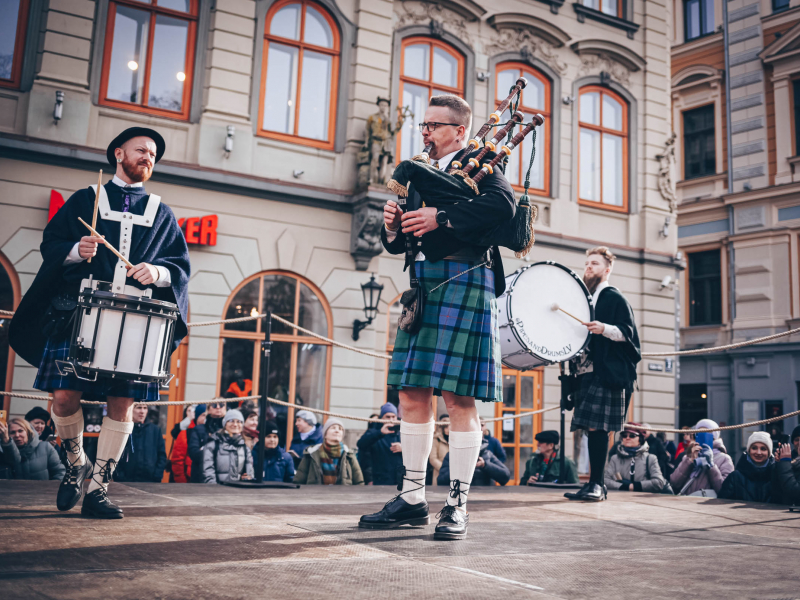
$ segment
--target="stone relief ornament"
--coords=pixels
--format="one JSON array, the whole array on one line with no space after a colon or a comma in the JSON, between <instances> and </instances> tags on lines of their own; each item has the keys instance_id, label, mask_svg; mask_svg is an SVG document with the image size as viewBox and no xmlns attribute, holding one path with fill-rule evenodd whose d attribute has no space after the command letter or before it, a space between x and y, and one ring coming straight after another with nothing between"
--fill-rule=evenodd
<instances>
[{"instance_id":1,"label":"stone relief ornament","mask_svg":"<svg viewBox=\"0 0 800 600\"><path fill-rule=\"evenodd\" d=\"M675 146L676 134L673 132L671 136L665 142L664 150L654 158L659 161L658 180L659 191L663 199L668 202L671 212L675 212L677 205L677 198L675 190L674 172L675 168Z\"/></svg>"},{"instance_id":2,"label":"stone relief ornament","mask_svg":"<svg viewBox=\"0 0 800 600\"><path fill-rule=\"evenodd\" d=\"M567 70L567 64L558 58L558 53L554 47L535 35L528 29L503 28L495 34L486 49L486 53L490 56L514 49L518 50L524 59L537 58L547 64L560 75L564 75Z\"/></svg>"},{"instance_id":3,"label":"stone relief ornament","mask_svg":"<svg viewBox=\"0 0 800 600\"><path fill-rule=\"evenodd\" d=\"M614 60L604 52L597 54L583 54L581 57L581 66L579 70L580 75L584 75L595 74L601 72L609 73L613 79L625 86L630 85L630 71L624 66Z\"/></svg>"},{"instance_id":4,"label":"stone relief ornament","mask_svg":"<svg viewBox=\"0 0 800 600\"><path fill-rule=\"evenodd\" d=\"M398 107L396 120L393 124L390 114L390 99L378 97L376 103L378 107L378 111L368 117L365 129L365 140L358 157L359 171L359 184L361 189L370 185L383 185L389 180L390 172L395 161L395 138L407 119L414 119L414 115L408 106Z\"/></svg>"},{"instance_id":5,"label":"stone relief ornament","mask_svg":"<svg viewBox=\"0 0 800 600\"><path fill-rule=\"evenodd\" d=\"M445 31L454 35L467 44L473 46L465 21L455 13L443 7L437 3L402 2L399 13L395 13L395 30L410 25L428 24L430 28L432 37L441 37Z\"/></svg>"},{"instance_id":6,"label":"stone relief ornament","mask_svg":"<svg viewBox=\"0 0 800 600\"><path fill-rule=\"evenodd\" d=\"M380 235L383 222L383 205L381 201L366 197L354 207L353 218L351 224L351 237L350 252L354 259L357 270L366 270L372 258L382 252L383 248Z\"/></svg>"}]
</instances>

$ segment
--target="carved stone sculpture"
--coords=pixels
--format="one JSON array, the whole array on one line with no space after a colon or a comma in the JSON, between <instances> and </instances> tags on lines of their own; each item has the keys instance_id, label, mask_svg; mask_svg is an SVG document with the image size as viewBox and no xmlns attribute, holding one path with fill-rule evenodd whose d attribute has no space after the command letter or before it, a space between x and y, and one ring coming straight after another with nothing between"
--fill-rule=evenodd
<instances>
[{"instance_id":1,"label":"carved stone sculpture","mask_svg":"<svg viewBox=\"0 0 800 600\"><path fill-rule=\"evenodd\" d=\"M677 135L673 132L671 136L666 140L663 152L655 157L659 162L658 180L659 190L663 199L669 203L670 211L675 212L677 205L677 196L675 191L674 178L675 150L674 146Z\"/></svg>"},{"instance_id":2,"label":"carved stone sculpture","mask_svg":"<svg viewBox=\"0 0 800 600\"><path fill-rule=\"evenodd\" d=\"M383 201L367 196L354 206L353 217L351 224L351 237L350 252L354 259L357 270L366 270L372 258L381 253L383 249L380 236L383 219Z\"/></svg>"},{"instance_id":3,"label":"carved stone sculpture","mask_svg":"<svg viewBox=\"0 0 800 600\"><path fill-rule=\"evenodd\" d=\"M367 119L364 145L359 156L359 164L363 164L368 157L368 167L366 181L366 185L384 185L389 178L389 170L394 165L395 151L395 137L408 117L413 118L413 114L406 106L399 109L396 123L392 123L389 114L390 100L378 97L377 101L378 111Z\"/></svg>"}]
</instances>

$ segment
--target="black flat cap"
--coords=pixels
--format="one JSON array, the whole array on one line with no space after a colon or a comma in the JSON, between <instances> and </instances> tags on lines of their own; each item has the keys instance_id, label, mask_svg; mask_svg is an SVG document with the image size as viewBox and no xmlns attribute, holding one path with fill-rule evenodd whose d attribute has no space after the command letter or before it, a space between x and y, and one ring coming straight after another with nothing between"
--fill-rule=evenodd
<instances>
[{"instance_id":1,"label":"black flat cap","mask_svg":"<svg viewBox=\"0 0 800 600\"><path fill-rule=\"evenodd\" d=\"M123 145L124 143L133 138L143 136L152 139L156 145L156 163L161 159L165 151L165 142L162 136L153 129L141 127L132 127L125 130L112 140L107 149L107 160L112 167L116 168L115 150Z\"/></svg>"},{"instance_id":2,"label":"black flat cap","mask_svg":"<svg viewBox=\"0 0 800 600\"><path fill-rule=\"evenodd\" d=\"M558 431L552 430L548 430L537 433L535 436L535 440L540 443L549 443L557 445L559 444L560 438Z\"/></svg>"}]
</instances>

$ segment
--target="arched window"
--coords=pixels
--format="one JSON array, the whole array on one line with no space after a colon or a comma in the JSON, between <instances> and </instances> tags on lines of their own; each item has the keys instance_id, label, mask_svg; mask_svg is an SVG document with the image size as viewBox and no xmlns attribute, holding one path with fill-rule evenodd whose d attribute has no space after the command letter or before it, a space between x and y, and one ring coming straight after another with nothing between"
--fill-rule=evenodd
<instances>
[{"instance_id":1,"label":"arched window","mask_svg":"<svg viewBox=\"0 0 800 600\"><path fill-rule=\"evenodd\" d=\"M135 0L112 0L109 4L100 92L100 104L181 119L189 118L199 0L153 0L147 3Z\"/></svg>"},{"instance_id":2,"label":"arched window","mask_svg":"<svg viewBox=\"0 0 800 600\"><path fill-rule=\"evenodd\" d=\"M598 206L622 212L628 210L628 105L622 98L607 88L596 86L588 86L581 89L579 99L579 200L581 204Z\"/></svg>"},{"instance_id":3,"label":"arched window","mask_svg":"<svg viewBox=\"0 0 800 600\"><path fill-rule=\"evenodd\" d=\"M549 79L529 66L521 63L507 62L498 65L496 75L496 97L497 103L505 99L519 77L525 77L528 83L522 94L519 110L524 114L526 123L534 113L541 113L545 118L544 126L537 129L535 161L530 175L530 193L546 196L550 196L550 161L549 144L551 127L550 123L551 107L551 83ZM506 176L512 186L519 190L523 189L526 173L530 159L532 147L532 135L524 139L522 147L511 154L506 170Z\"/></svg>"},{"instance_id":4,"label":"arched window","mask_svg":"<svg viewBox=\"0 0 800 600\"><path fill-rule=\"evenodd\" d=\"M25 43L25 34L27 26L29 9L29 0L5 0L1 5L4 18L0 31L4 35L0 35L0 86L17 88L20 84Z\"/></svg>"},{"instance_id":5,"label":"arched window","mask_svg":"<svg viewBox=\"0 0 800 600\"><path fill-rule=\"evenodd\" d=\"M399 101L400 106L408 106L415 117L406 121L398 138L397 156L402 160L408 159L423 149L422 136L418 128L418 123L422 122L431 96L446 94L454 94L464 98L464 56L453 47L443 42L424 37L410 37L403 40L401 48L400 83Z\"/></svg>"},{"instance_id":6,"label":"arched window","mask_svg":"<svg viewBox=\"0 0 800 600\"><path fill-rule=\"evenodd\" d=\"M266 15L261 80L262 99L259 111L259 135L327 149L333 149L340 46L340 33L332 16L320 5L306 0L298 1L287 0L275 3Z\"/></svg>"},{"instance_id":7,"label":"arched window","mask_svg":"<svg viewBox=\"0 0 800 600\"><path fill-rule=\"evenodd\" d=\"M273 343L270 361L270 396L303 407L327 409L329 401L330 377L332 358L330 345L273 320L271 338ZM314 332L329 338L333 335L330 307L319 289L309 281L297 275L284 271L268 271L249 278L239 285L226 304L224 318L229 319L253 315L269 311ZM258 384L260 377L260 343L263 339L262 319L237 323L221 326L218 383L219 396L255 395L259 393ZM281 443L290 444L293 433L294 410L278 405L269 404L277 415L277 421L281 429Z\"/></svg>"},{"instance_id":8,"label":"arched window","mask_svg":"<svg viewBox=\"0 0 800 600\"><path fill-rule=\"evenodd\" d=\"M14 311L21 298L21 292L18 278L11 262L0 252L0 310L9 311ZM10 348L8 337L8 332L12 316L0 314L0 390L11 391L14 363L14 355ZM0 403L0 407L8 412L10 404L10 397L4 396Z\"/></svg>"}]
</instances>

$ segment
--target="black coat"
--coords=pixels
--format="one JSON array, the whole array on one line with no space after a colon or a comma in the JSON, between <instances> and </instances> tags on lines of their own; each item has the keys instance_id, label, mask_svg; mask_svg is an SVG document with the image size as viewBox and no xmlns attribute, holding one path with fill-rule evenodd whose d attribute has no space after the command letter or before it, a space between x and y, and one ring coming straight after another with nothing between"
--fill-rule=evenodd
<instances>
[{"instance_id":1,"label":"black coat","mask_svg":"<svg viewBox=\"0 0 800 600\"><path fill-rule=\"evenodd\" d=\"M626 339L622 342L615 342L602 335L592 335L590 342L590 354L593 366L593 372L598 375L606 386L612 389L629 388L637 378L636 367L641 360L640 343L632 309L630 305L618 289L608 286L600 292L595 309L595 320L618 327Z\"/></svg>"},{"instance_id":2,"label":"black coat","mask_svg":"<svg viewBox=\"0 0 800 600\"><path fill-rule=\"evenodd\" d=\"M391 443L400 442L400 433L383 434L380 427L367 430L358 441L357 445L359 452L368 452L371 461L373 485L396 485L398 481L398 472L402 465L402 452L391 452Z\"/></svg>"},{"instance_id":3,"label":"black coat","mask_svg":"<svg viewBox=\"0 0 800 600\"><path fill-rule=\"evenodd\" d=\"M785 460L777 461L774 468L772 485L773 493L773 501L777 503L791 505L800 505L800 459L795 459L791 461Z\"/></svg>"},{"instance_id":4,"label":"black coat","mask_svg":"<svg viewBox=\"0 0 800 600\"><path fill-rule=\"evenodd\" d=\"M488 442L484 441L481 446L479 457L484 460L485 465L480 468L476 468L470 486L486 486L493 485L494 481L504 486L510 479L510 472L506 465L497 458L488 448ZM449 451L443 461L437 480L437 484L441 486L450 486L449 459Z\"/></svg>"},{"instance_id":5,"label":"black coat","mask_svg":"<svg viewBox=\"0 0 800 600\"><path fill-rule=\"evenodd\" d=\"M725 479L717 497L724 499L758 502L774 502L772 490L772 479L775 466L774 458L770 456L768 466L759 470L747 460L747 454L742 454L733 472Z\"/></svg>"},{"instance_id":6,"label":"black coat","mask_svg":"<svg viewBox=\"0 0 800 600\"><path fill-rule=\"evenodd\" d=\"M161 482L167 462L164 439L158 426L152 423L136 423L124 452L114 473L115 481L138 482Z\"/></svg>"},{"instance_id":7,"label":"black coat","mask_svg":"<svg viewBox=\"0 0 800 600\"><path fill-rule=\"evenodd\" d=\"M470 248L483 251L489 248L475 246L474 241L478 236L483 235L514 217L516 209L516 201L514 191L500 169L495 169L493 173L482 179L479 184L480 194L459 203L436 207L446 212L452 228L441 226L417 239L421 241L420 249L429 261L436 262L463 249ZM505 275L498 247L493 247L493 267L496 296L500 296L505 290ZM390 254L396 255L406 253L405 236L400 230L392 243L388 242L385 226L381 231L383 245ZM414 191L412 186L409 191L408 207L411 211L420 204L419 197ZM468 159L477 155L477 151L470 154L462 163L466 164ZM495 155L489 152L484 160L488 162ZM426 206L436 206L429 202Z\"/></svg>"},{"instance_id":8,"label":"black coat","mask_svg":"<svg viewBox=\"0 0 800 600\"><path fill-rule=\"evenodd\" d=\"M668 482L673 469L670 462L668 454L663 443L654 435L652 434L645 440L649 447L649 453L656 456L662 473Z\"/></svg>"},{"instance_id":9,"label":"black coat","mask_svg":"<svg viewBox=\"0 0 800 600\"><path fill-rule=\"evenodd\" d=\"M187 453L192 461L191 477L190 483L204 483L203 464L203 448L210 438L210 434L215 433L222 428L222 418L210 418L209 416L204 424L199 424L192 428L187 430Z\"/></svg>"},{"instance_id":10,"label":"black coat","mask_svg":"<svg viewBox=\"0 0 800 600\"><path fill-rule=\"evenodd\" d=\"M65 266L63 262L77 242L90 232L78 221L78 217L91 224L93 215L95 192L90 188L76 191L45 227L40 248L43 261L33 282L21 301L12 320L9 331L9 341L12 348L27 362L38 368L47 339L42 332L42 316L48 308L52 297L59 292L70 292L77 296L80 281L92 275L95 280L111 282L118 258L109 250L101 246L90 264L86 261ZM151 228L134 225L131 236L129 259L134 265L143 262L167 268L170 272L171 286L163 288L151 286L153 299L177 303L180 313L174 334L173 351L187 333L185 320L188 313L188 284L190 273L188 247L171 209L161 202ZM116 248L120 248L120 223L98 217L96 230ZM105 185L111 210L120 211L122 207L122 189L110 182ZM131 203L130 213L143 215L149 196L145 196ZM142 289L147 288L129 277L125 283Z\"/></svg>"}]
</instances>

